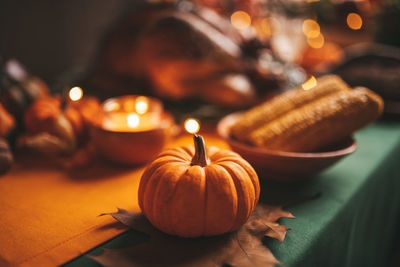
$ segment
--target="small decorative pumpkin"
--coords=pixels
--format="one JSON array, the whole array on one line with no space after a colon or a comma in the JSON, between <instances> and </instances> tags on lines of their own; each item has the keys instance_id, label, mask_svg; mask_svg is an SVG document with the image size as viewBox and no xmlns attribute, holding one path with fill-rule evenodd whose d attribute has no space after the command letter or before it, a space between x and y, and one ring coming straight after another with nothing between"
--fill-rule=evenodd
<instances>
[{"instance_id":1,"label":"small decorative pumpkin","mask_svg":"<svg viewBox=\"0 0 400 267\"><path fill-rule=\"evenodd\" d=\"M236 230L246 222L258 202L260 191L258 176L250 164L237 154L231 151L211 147L206 150L204 140L201 136L195 135L194 140L195 147L184 147L169 149L161 153L147 168L141 178L138 195L140 208L144 214L155 227L169 234L185 237L192 237L217 235ZM206 151L209 155L208 159Z\"/></svg>"},{"instance_id":2,"label":"small decorative pumpkin","mask_svg":"<svg viewBox=\"0 0 400 267\"><path fill-rule=\"evenodd\" d=\"M62 112L61 107L61 99L54 97L47 96L38 99L28 108L24 116L24 123L27 131L32 134L36 134L46 132L53 135L57 135L59 134L56 127L54 127L55 124Z\"/></svg>"},{"instance_id":3,"label":"small decorative pumpkin","mask_svg":"<svg viewBox=\"0 0 400 267\"><path fill-rule=\"evenodd\" d=\"M73 102L71 101L68 103L64 111L64 114L68 121L71 123L79 144L83 144L88 142L89 138L89 124L94 124L93 120L100 115L98 115L101 111L101 104L96 97L86 96L78 101Z\"/></svg>"},{"instance_id":4,"label":"small decorative pumpkin","mask_svg":"<svg viewBox=\"0 0 400 267\"><path fill-rule=\"evenodd\" d=\"M70 121L67 119L61 106L61 98L47 96L38 99L28 108L24 116L24 123L27 133L19 138L19 145L27 147L45 154L70 154L76 149L76 135Z\"/></svg>"}]
</instances>

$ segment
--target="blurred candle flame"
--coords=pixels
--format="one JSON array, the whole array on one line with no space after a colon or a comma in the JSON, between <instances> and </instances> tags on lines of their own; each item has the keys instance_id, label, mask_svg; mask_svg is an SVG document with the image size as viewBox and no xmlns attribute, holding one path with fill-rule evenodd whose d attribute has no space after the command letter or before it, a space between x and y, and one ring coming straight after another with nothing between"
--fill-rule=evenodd
<instances>
[{"instance_id":1,"label":"blurred candle flame","mask_svg":"<svg viewBox=\"0 0 400 267\"><path fill-rule=\"evenodd\" d=\"M139 114L143 114L147 112L148 108L148 102L146 98L144 97L138 97L136 100L136 112Z\"/></svg>"},{"instance_id":2,"label":"blurred candle flame","mask_svg":"<svg viewBox=\"0 0 400 267\"><path fill-rule=\"evenodd\" d=\"M69 93L69 97L72 101L76 101L80 100L83 96L83 90L79 87L74 87L70 89Z\"/></svg>"},{"instance_id":3,"label":"blurred candle flame","mask_svg":"<svg viewBox=\"0 0 400 267\"><path fill-rule=\"evenodd\" d=\"M249 14L244 11L235 11L231 16L231 24L236 28L240 30L245 29L251 25L251 18Z\"/></svg>"},{"instance_id":4,"label":"blurred candle flame","mask_svg":"<svg viewBox=\"0 0 400 267\"><path fill-rule=\"evenodd\" d=\"M190 118L184 122L184 124L185 130L190 133L193 134L197 133L200 129L200 125L198 121L196 119Z\"/></svg>"},{"instance_id":5,"label":"blurred candle flame","mask_svg":"<svg viewBox=\"0 0 400 267\"><path fill-rule=\"evenodd\" d=\"M347 17L347 24L350 29L357 30L361 29L363 22L361 16L356 13L349 13Z\"/></svg>"},{"instance_id":6,"label":"blurred candle flame","mask_svg":"<svg viewBox=\"0 0 400 267\"><path fill-rule=\"evenodd\" d=\"M303 91L304 90L309 90L313 88L317 85L317 81L315 77L313 76L311 76L307 81L302 84Z\"/></svg>"},{"instance_id":7,"label":"blurred candle flame","mask_svg":"<svg viewBox=\"0 0 400 267\"><path fill-rule=\"evenodd\" d=\"M108 112L114 111L120 109L121 107L121 105L119 103L115 102L107 102L104 106L104 110Z\"/></svg>"},{"instance_id":8,"label":"blurred candle flame","mask_svg":"<svg viewBox=\"0 0 400 267\"><path fill-rule=\"evenodd\" d=\"M314 20L310 19L305 19L302 26L303 33L306 35L307 38L315 38L319 36L320 34L320 27L318 23Z\"/></svg>"},{"instance_id":9,"label":"blurred candle flame","mask_svg":"<svg viewBox=\"0 0 400 267\"><path fill-rule=\"evenodd\" d=\"M127 116L127 122L128 126L132 128L136 128L139 124L140 120L139 116L135 113L132 113Z\"/></svg>"}]
</instances>

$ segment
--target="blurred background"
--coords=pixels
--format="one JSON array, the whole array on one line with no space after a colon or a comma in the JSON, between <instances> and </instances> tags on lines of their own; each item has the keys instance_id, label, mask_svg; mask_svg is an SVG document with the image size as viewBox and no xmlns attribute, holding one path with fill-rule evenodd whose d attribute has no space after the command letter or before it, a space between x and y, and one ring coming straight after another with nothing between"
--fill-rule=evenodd
<instances>
[{"instance_id":1,"label":"blurred background","mask_svg":"<svg viewBox=\"0 0 400 267\"><path fill-rule=\"evenodd\" d=\"M30 71L51 83L61 74L71 68L86 66L93 59L97 47L105 32L109 30L115 20L123 14L133 1L127 0L117 0L113 1L99 0L68 1L64 0L56 1L45 0L33 1L24 0L20 1L4 0L1 5L0 11L1 43L1 54L6 58L15 58L24 64Z\"/></svg>"},{"instance_id":2,"label":"blurred background","mask_svg":"<svg viewBox=\"0 0 400 267\"><path fill-rule=\"evenodd\" d=\"M136 3L143 1L121 0L110 1L102 0L60 1L41 0L32 2L27 0L14 1L10 0L3 0L0 11L1 51L3 58L15 58L24 64L29 70L51 83L61 74L73 68L85 68L93 60L103 37L110 31L118 20L129 12ZM273 14L274 18L281 17L283 12L285 17L300 17L302 21L307 18L317 19L326 38L342 46L375 39L380 42L399 45L399 35L396 31L400 30L399 1L360 0L354 1L337 0L279 1L220 1L204 0L199 2L229 17L236 10L243 10L252 16L263 17L266 13ZM346 23L346 18L349 13L355 13L361 16L363 23L360 29L350 29ZM294 31L296 27L290 27L298 24L301 28L301 21L291 22L286 21L286 25L280 25L283 30L292 35L289 31ZM308 9L298 9L297 4L301 2L305 3ZM269 2L261 9L257 6ZM274 5L274 10L268 8Z\"/></svg>"},{"instance_id":3,"label":"blurred background","mask_svg":"<svg viewBox=\"0 0 400 267\"><path fill-rule=\"evenodd\" d=\"M76 86L84 87L85 92L96 96L103 100L113 95L134 94L152 95L161 98L174 115L191 112L200 118L207 117L219 118L233 109L244 109L285 90L299 86L308 81L312 83L314 78L327 73L336 73L352 86L365 86L379 93L386 100L385 113L399 114L400 91L398 87L400 80L400 1L366 0L224 0L160 1L106 0L58 1L41 0L35 2L24 0L19 1L3 0L0 15L1 46L0 55L3 65L10 59L16 59L30 73L46 81L52 92L62 92ZM170 12L168 20L163 19L163 11ZM211 104L212 108L204 108L204 104ZM9 86L4 84L2 90Z\"/></svg>"}]
</instances>

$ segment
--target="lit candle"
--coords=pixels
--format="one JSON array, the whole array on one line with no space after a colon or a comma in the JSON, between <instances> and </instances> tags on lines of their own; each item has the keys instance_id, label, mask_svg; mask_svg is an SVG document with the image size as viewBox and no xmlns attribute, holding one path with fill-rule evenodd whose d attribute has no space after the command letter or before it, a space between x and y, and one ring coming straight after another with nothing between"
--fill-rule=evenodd
<instances>
[{"instance_id":1,"label":"lit candle","mask_svg":"<svg viewBox=\"0 0 400 267\"><path fill-rule=\"evenodd\" d=\"M103 105L104 117L102 125L104 129L122 132L133 132L150 130L159 127L163 110L161 102L153 98L142 96L123 96L121 97L113 98L106 101Z\"/></svg>"}]
</instances>

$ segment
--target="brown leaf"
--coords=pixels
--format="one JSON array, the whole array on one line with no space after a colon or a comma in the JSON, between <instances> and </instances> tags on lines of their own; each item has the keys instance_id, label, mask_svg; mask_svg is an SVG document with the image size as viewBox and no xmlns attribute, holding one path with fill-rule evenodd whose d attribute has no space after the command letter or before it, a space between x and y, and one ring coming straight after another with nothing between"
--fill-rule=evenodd
<instances>
[{"instance_id":1,"label":"brown leaf","mask_svg":"<svg viewBox=\"0 0 400 267\"><path fill-rule=\"evenodd\" d=\"M105 266L178 266L182 267L191 266L220 266L227 264L237 267L252 266L261 266L265 267L272 266L279 263L270 250L262 244L262 239L264 235L283 241L287 227L280 225L275 221L282 217L295 218L292 214L284 211L279 207L264 205L259 205L255 210L245 225L235 232L213 237L189 238L182 238L165 234L154 228L141 213L133 213L123 209L118 209L117 213L107 213L101 215L110 215L122 223L134 229L145 233L150 236L149 242L142 243L131 247L120 249L105 249L103 254L99 256L90 256L96 261Z\"/></svg>"},{"instance_id":2,"label":"brown leaf","mask_svg":"<svg viewBox=\"0 0 400 267\"><path fill-rule=\"evenodd\" d=\"M253 234L258 235L264 235L279 240L281 243L284 240L286 233L290 228L287 227L278 223L277 224L277 220L284 217L289 218L296 218L289 212L285 211L280 208L282 207L259 204L246 224L246 226Z\"/></svg>"},{"instance_id":3,"label":"brown leaf","mask_svg":"<svg viewBox=\"0 0 400 267\"><path fill-rule=\"evenodd\" d=\"M118 211L114 213L105 213L98 215L100 216L109 215L111 216L118 221L125 225L130 227L135 230L143 232L149 235L152 235L159 234L159 231L154 228L143 214L139 212L130 212L124 209L118 208Z\"/></svg>"}]
</instances>

